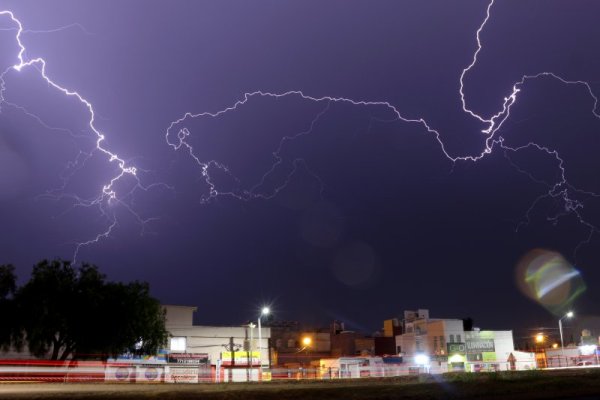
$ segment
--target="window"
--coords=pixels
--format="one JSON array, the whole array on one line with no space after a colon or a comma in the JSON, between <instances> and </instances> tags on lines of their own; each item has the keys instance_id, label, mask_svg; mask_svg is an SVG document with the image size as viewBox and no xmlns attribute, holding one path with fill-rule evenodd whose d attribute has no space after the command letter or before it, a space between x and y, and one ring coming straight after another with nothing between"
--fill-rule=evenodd
<instances>
[{"instance_id":1,"label":"window","mask_svg":"<svg viewBox=\"0 0 600 400\"><path fill-rule=\"evenodd\" d=\"M174 337L170 338L170 348L169 346L170 351L179 352L184 352L186 351L187 343L186 337Z\"/></svg>"},{"instance_id":2,"label":"window","mask_svg":"<svg viewBox=\"0 0 600 400\"><path fill-rule=\"evenodd\" d=\"M437 352L438 348L438 338L439 337L435 336L433 338L433 346L434 352Z\"/></svg>"},{"instance_id":3,"label":"window","mask_svg":"<svg viewBox=\"0 0 600 400\"><path fill-rule=\"evenodd\" d=\"M457 336L457 342L459 342L460 344L461 340L461 335L459 334L455 335Z\"/></svg>"},{"instance_id":4,"label":"window","mask_svg":"<svg viewBox=\"0 0 600 400\"><path fill-rule=\"evenodd\" d=\"M449 336L449 341L450 343L454 343L454 336L455 335L451 334Z\"/></svg>"}]
</instances>

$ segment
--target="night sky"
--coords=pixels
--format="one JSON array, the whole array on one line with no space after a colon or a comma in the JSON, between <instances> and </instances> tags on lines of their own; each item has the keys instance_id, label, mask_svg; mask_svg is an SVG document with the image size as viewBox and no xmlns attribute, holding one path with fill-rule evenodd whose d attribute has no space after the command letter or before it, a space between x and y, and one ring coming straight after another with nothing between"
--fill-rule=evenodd
<instances>
[{"instance_id":1,"label":"night sky","mask_svg":"<svg viewBox=\"0 0 600 400\"><path fill-rule=\"evenodd\" d=\"M551 278L564 278L580 321L597 315L600 302L600 198L600 156L600 110L593 98L600 93L600 5L597 1L497 0L480 35L482 47L463 79L466 108L487 120L502 110L517 81L544 72L555 73L524 80L494 139L504 139L479 161L451 161L457 157L477 157L485 150L488 126L462 109L459 79L478 49L476 33L486 17L486 1L171 1L18 1L0 1L0 10L12 10L23 25L24 59L45 58L47 76L60 86L76 91L94 106L96 128L107 137L102 146L137 168L137 179L127 175L113 184L117 199L98 198L104 185L121 171L96 146L86 106L47 84L35 66L5 73L0 134L0 263L14 263L22 283L34 263L44 258L74 259L95 263L113 280L145 280L162 303L198 306L197 324L235 324L256 317L261 304L271 304L277 318L326 325L333 318L370 333L405 309L429 308L432 317L473 317L476 326L493 330L555 325L562 310L523 292L524 278L517 266L521 258L533 249L553 250L565 257ZM7 15L0 16L0 70L19 64L15 25ZM208 114L173 124L187 113L218 113L255 91L282 94L295 89L318 100L325 96L390 104L356 106L346 101L311 100L294 93L278 98L256 95L215 118ZM420 123L400 121L390 105L406 119L423 119L439 138ZM110 234L94 243L78 246L107 231L114 221Z\"/></svg>"}]
</instances>

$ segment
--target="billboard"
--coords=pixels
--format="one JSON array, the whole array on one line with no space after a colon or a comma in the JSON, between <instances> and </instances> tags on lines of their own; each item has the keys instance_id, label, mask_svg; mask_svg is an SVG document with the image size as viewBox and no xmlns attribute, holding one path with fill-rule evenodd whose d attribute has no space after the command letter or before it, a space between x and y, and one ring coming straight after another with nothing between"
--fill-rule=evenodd
<instances>
[{"instance_id":1,"label":"billboard","mask_svg":"<svg viewBox=\"0 0 600 400\"><path fill-rule=\"evenodd\" d=\"M166 363L167 359L166 355L167 351L165 350L159 350L158 354L150 355L145 355L130 353L124 353L119 355L115 358L108 358L107 362L116 363L141 364L162 364Z\"/></svg>"},{"instance_id":2,"label":"billboard","mask_svg":"<svg viewBox=\"0 0 600 400\"><path fill-rule=\"evenodd\" d=\"M221 352L221 365L226 366L232 366L232 357L236 366L246 366L250 365L249 360L250 358L251 365L260 365L260 353L257 351L250 352L248 351L241 351L231 352L225 351L227 352Z\"/></svg>"},{"instance_id":3,"label":"billboard","mask_svg":"<svg viewBox=\"0 0 600 400\"><path fill-rule=\"evenodd\" d=\"M447 343L447 353L448 355L459 354L463 355L466 354L466 347L465 343L460 342L462 343Z\"/></svg>"},{"instance_id":4,"label":"billboard","mask_svg":"<svg viewBox=\"0 0 600 400\"><path fill-rule=\"evenodd\" d=\"M466 340L466 350L468 354L473 354L487 352L495 352L495 348L494 339L477 338L477 339Z\"/></svg>"},{"instance_id":5,"label":"billboard","mask_svg":"<svg viewBox=\"0 0 600 400\"><path fill-rule=\"evenodd\" d=\"M467 357L467 360L473 362L493 362L497 360L495 345L495 336L493 331L471 331L469 332L465 332L465 341Z\"/></svg>"},{"instance_id":6,"label":"billboard","mask_svg":"<svg viewBox=\"0 0 600 400\"><path fill-rule=\"evenodd\" d=\"M189 366L191 367L170 367L166 377L165 381L169 383L198 383L199 369L196 367Z\"/></svg>"},{"instance_id":7,"label":"billboard","mask_svg":"<svg viewBox=\"0 0 600 400\"><path fill-rule=\"evenodd\" d=\"M207 353L169 353L168 356L168 362L173 363L187 365L209 365L209 358Z\"/></svg>"}]
</instances>

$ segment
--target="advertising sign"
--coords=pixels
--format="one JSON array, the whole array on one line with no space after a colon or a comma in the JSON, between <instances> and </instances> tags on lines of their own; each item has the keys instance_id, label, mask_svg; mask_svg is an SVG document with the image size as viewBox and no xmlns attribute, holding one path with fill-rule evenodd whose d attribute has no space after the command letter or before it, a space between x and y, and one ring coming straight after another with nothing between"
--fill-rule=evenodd
<instances>
[{"instance_id":1,"label":"advertising sign","mask_svg":"<svg viewBox=\"0 0 600 400\"><path fill-rule=\"evenodd\" d=\"M250 352L246 351L238 351L234 352L221 352L221 365L226 366L232 366L232 354L236 366L249 366L249 359L250 358L252 365L260 365L260 353L257 351Z\"/></svg>"},{"instance_id":2,"label":"advertising sign","mask_svg":"<svg viewBox=\"0 0 600 400\"><path fill-rule=\"evenodd\" d=\"M117 363L140 364L163 364L167 361L166 358L166 350L160 350L157 354L153 355L142 355L131 353L126 353L119 355L115 358L109 358L107 362Z\"/></svg>"},{"instance_id":3,"label":"advertising sign","mask_svg":"<svg viewBox=\"0 0 600 400\"><path fill-rule=\"evenodd\" d=\"M447 343L447 354L449 355L458 354L462 354L462 355L466 354L466 348L465 343Z\"/></svg>"},{"instance_id":4,"label":"advertising sign","mask_svg":"<svg viewBox=\"0 0 600 400\"><path fill-rule=\"evenodd\" d=\"M128 382L134 382L136 375L135 367L131 366L108 365L105 371L105 381Z\"/></svg>"},{"instance_id":5,"label":"advertising sign","mask_svg":"<svg viewBox=\"0 0 600 400\"><path fill-rule=\"evenodd\" d=\"M198 383L198 367L170 367L168 372L166 376L166 381L170 383Z\"/></svg>"},{"instance_id":6,"label":"advertising sign","mask_svg":"<svg viewBox=\"0 0 600 400\"><path fill-rule=\"evenodd\" d=\"M209 365L208 353L170 353L168 356L168 362L171 363L181 364L188 365Z\"/></svg>"},{"instance_id":7,"label":"advertising sign","mask_svg":"<svg viewBox=\"0 0 600 400\"><path fill-rule=\"evenodd\" d=\"M164 372L164 367L156 365L146 365L144 366L137 366L136 377L136 382L160 382L163 380Z\"/></svg>"},{"instance_id":8,"label":"advertising sign","mask_svg":"<svg viewBox=\"0 0 600 400\"><path fill-rule=\"evenodd\" d=\"M468 354L473 354L487 352L495 352L495 348L494 339L489 339L477 338L479 339L466 340L466 350Z\"/></svg>"}]
</instances>

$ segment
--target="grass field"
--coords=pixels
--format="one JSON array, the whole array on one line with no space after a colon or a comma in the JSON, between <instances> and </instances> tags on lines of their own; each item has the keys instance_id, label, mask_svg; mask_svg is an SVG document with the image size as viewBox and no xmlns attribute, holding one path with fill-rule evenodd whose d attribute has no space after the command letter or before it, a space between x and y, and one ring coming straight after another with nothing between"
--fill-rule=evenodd
<instances>
[{"instance_id":1,"label":"grass field","mask_svg":"<svg viewBox=\"0 0 600 400\"><path fill-rule=\"evenodd\" d=\"M506 399L512 400L529 399L600 399L600 369L567 370L466 374L449 374L434 376L426 375L396 378L320 381L305 381L217 384L84 384L0 383L0 399L166 399L189 400L193 399L214 400L260 400L323 399L349 400L376 399Z\"/></svg>"}]
</instances>

